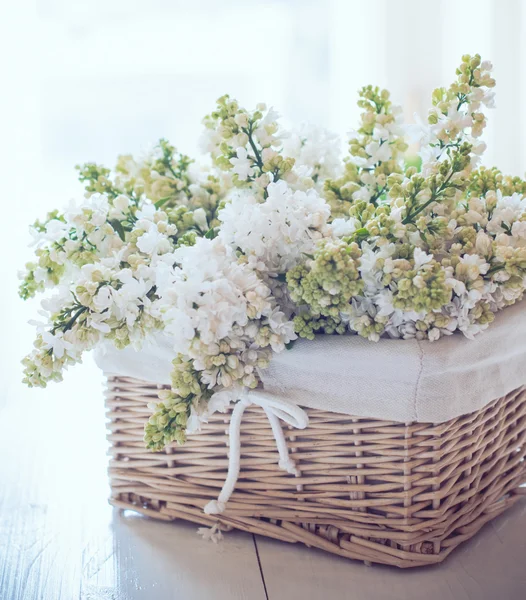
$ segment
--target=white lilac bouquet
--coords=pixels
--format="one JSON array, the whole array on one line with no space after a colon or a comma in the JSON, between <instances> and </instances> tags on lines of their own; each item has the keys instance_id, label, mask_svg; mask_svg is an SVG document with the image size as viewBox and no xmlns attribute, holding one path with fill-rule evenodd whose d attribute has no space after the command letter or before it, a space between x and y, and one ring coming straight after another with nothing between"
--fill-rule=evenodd
<instances>
[{"instance_id":1,"label":"white lilac bouquet","mask_svg":"<svg viewBox=\"0 0 526 600\"><path fill-rule=\"evenodd\" d=\"M298 336L313 340L316 334L357 334L376 342L382 337L434 340L458 331L471 338L489 326L496 312L522 298L526 283L526 181L478 165L485 146L479 139L487 122L482 108L493 105L491 63L465 55L451 87L435 89L426 125L402 126L400 109L391 105L388 91L369 86L360 90L361 124L350 136L348 152L342 159L338 137L311 127L288 133L280 127L277 114L263 104L248 112L227 96L220 98L215 111L204 119L203 143L210 156L209 166L199 167L164 140L144 159L121 155L114 172L92 163L77 168L87 193L63 212L54 211L32 226L37 256L22 275L21 295L24 299L50 288L56 293L41 302L45 321L38 324L34 351L24 359L26 384L39 387L61 379L63 371L96 346L112 343L118 350L164 334L170 341L174 356L171 389L162 391L145 429L145 443L155 451L174 441L181 443L212 413L239 399L243 390L258 387L260 371ZM418 167L406 157L410 135L422 141Z\"/></svg>"}]
</instances>

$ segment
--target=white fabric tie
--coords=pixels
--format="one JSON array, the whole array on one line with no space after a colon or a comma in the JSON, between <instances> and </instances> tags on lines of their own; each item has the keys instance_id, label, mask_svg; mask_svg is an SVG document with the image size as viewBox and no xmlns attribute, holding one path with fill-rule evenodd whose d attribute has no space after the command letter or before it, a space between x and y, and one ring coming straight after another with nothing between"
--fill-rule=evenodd
<instances>
[{"instance_id":1,"label":"white fabric tie","mask_svg":"<svg viewBox=\"0 0 526 600\"><path fill-rule=\"evenodd\" d=\"M241 423L244 412L249 405L257 405L264 409L272 429L279 455L279 467L291 474L299 475L295 463L290 457L281 425L280 420L295 428L304 429L308 424L308 417L305 411L298 406L271 394L258 390L244 391L234 408L231 416L229 428L229 437L230 445L228 471L226 479L217 500L210 501L204 508L205 514L220 514L224 512L226 504L233 492L239 476L241 447L240 440Z\"/></svg>"}]
</instances>

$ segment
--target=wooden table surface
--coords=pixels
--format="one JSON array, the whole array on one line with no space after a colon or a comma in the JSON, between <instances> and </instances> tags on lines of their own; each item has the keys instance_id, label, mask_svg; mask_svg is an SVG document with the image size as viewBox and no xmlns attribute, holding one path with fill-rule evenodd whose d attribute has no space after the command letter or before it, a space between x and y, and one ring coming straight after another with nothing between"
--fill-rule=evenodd
<instances>
[{"instance_id":1,"label":"wooden table surface","mask_svg":"<svg viewBox=\"0 0 526 600\"><path fill-rule=\"evenodd\" d=\"M317 551L242 533L228 533L220 544L202 541L192 524L179 523L169 524L114 510L107 504L106 447L101 375L90 361L70 372L64 383L41 390L26 390L11 376L11 384L0 397L0 600L205 600L209 599L287 600L354 599L365 600L417 600L523 600L526 596L526 502L522 501L488 526L442 565L420 570L404 571L376 566L368 567Z\"/></svg>"}]
</instances>

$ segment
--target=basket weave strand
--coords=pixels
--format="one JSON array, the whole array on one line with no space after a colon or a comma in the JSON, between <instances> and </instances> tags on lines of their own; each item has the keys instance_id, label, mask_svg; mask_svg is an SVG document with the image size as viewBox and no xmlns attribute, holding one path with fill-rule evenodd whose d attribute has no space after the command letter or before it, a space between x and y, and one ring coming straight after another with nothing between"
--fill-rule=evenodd
<instances>
[{"instance_id":1,"label":"basket weave strand","mask_svg":"<svg viewBox=\"0 0 526 600\"><path fill-rule=\"evenodd\" d=\"M127 377L109 377L106 399L109 420L111 504L165 520L183 519L204 525L218 524L224 530L235 528L291 542L301 542L351 559L408 567L440 562L457 546L474 535L485 524L513 504L526 490L520 486L526 482L526 388L518 389L481 410L441 424L401 423L341 415L316 409L306 409L310 425L302 431L283 427L287 445L298 470L297 477L279 469L274 437L267 417L261 407L247 407L241 429L241 473L235 489L223 515L204 515L203 507L218 495L225 479L228 465L228 414L213 416L200 434L191 436L183 447L172 446L156 454L144 448L143 427L151 412L147 404L157 398L158 386Z\"/></svg>"}]
</instances>

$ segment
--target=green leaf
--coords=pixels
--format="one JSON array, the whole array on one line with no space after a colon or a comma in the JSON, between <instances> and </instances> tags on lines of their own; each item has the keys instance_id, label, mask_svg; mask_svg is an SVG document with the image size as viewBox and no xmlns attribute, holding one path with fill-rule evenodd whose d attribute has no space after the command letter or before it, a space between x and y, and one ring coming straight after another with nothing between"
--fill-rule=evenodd
<instances>
[{"instance_id":1,"label":"green leaf","mask_svg":"<svg viewBox=\"0 0 526 600\"><path fill-rule=\"evenodd\" d=\"M353 237L354 239L359 241L363 239L366 239L370 235L369 231L365 228L360 228L354 232Z\"/></svg>"},{"instance_id":2,"label":"green leaf","mask_svg":"<svg viewBox=\"0 0 526 600\"><path fill-rule=\"evenodd\" d=\"M122 241L125 241L125 232L121 222L118 219L114 219L110 221L110 223L115 231L117 232Z\"/></svg>"},{"instance_id":3,"label":"green leaf","mask_svg":"<svg viewBox=\"0 0 526 600\"><path fill-rule=\"evenodd\" d=\"M215 228L211 228L205 233L204 237L208 239L214 239L216 236L217 238L218 233Z\"/></svg>"},{"instance_id":4,"label":"green leaf","mask_svg":"<svg viewBox=\"0 0 526 600\"><path fill-rule=\"evenodd\" d=\"M172 198L172 196L169 196L162 198L155 202L154 205L155 207L159 209L161 207L168 201Z\"/></svg>"}]
</instances>

